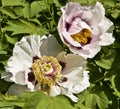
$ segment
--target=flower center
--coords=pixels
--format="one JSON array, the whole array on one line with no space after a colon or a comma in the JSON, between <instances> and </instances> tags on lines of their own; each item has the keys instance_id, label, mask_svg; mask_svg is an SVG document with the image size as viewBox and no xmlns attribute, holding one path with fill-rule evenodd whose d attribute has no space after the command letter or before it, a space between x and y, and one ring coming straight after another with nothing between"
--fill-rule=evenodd
<instances>
[{"instance_id":1,"label":"flower center","mask_svg":"<svg viewBox=\"0 0 120 109\"><path fill-rule=\"evenodd\" d=\"M87 44L88 43L92 33L91 32L89 29L83 28L85 29L83 29L79 32L70 36L76 41L82 44Z\"/></svg>"},{"instance_id":2,"label":"flower center","mask_svg":"<svg viewBox=\"0 0 120 109\"><path fill-rule=\"evenodd\" d=\"M48 93L49 94L51 86L55 85L57 80L61 77L60 76L62 68L58 61L57 60L57 59L51 56L44 56L38 59L33 63L32 67L33 73L34 71L35 79L37 80L41 87L41 91L42 90Z\"/></svg>"}]
</instances>

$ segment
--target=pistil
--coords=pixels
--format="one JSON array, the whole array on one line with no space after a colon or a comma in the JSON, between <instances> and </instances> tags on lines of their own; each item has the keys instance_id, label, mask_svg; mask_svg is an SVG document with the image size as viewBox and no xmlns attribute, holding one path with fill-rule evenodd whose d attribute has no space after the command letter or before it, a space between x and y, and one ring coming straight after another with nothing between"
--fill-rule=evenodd
<instances>
[{"instance_id":1,"label":"pistil","mask_svg":"<svg viewBox=\"0 0 120 109\"><path fill-rule=\"evenodd\" d=\"M55 85L58 78L59 80L62 68L58 61L57 60L57 59L51 56L45 56L41 57L42 58L36 60L33 64L32 66L32 70L34 73L36 81L37 80L41 87L41 91L42 90L48 93L49 94L51 86Z\"/></svg>"},{"instance_id":2,"label":"pistil","mask_svg":"<svg viewBox=\"0 0 120 109\"><path fill-rule=\"evenodd\" d=\"M83 29L79 32L70 36L76 41L82 44L87 44L89 42L89 38L90 38L92 34L90 30L85 28Z\"/></svg>"}]
</instances>

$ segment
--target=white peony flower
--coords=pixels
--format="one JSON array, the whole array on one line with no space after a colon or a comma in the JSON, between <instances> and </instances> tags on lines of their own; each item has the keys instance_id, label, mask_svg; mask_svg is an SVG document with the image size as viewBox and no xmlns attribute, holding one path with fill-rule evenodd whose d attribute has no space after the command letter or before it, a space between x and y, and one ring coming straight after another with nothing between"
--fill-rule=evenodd
<instances>
[{"instance_id":1,"label":"white peony flower","mask_svg":"<svg viewBox=\"0 0 120 109\"><path fill-rule=\"evenodd\" d=\"M112 32L108 30L113 26L113 24L110 20L105 17L105 10L102 4L98 2L93 6L82 6L78 3L72 2L68 2L65 7L63 7L61 8L62 12L62 15L59 21L58 26L58 31L61 39L65 45L67 45L72 52L80 55L84 57L85 58L92 58L101 50L101 46L104 46L109 45L114 42L115 39L112 36Z\"/></svg>"},{"instance_id":2,"label":"white peony flower","mask_svg":"<svg viewBox=\"0 0 120 109\"><path fill-rule=\"evenodd\" d=\"M9 59L6 67L6 71L2 74L2 78L9 81L9 80L16 83L9 88L9 93L18 95L22 93L22 92L29 91L41 90L45 92L49 95L52 96L56 96L60 94L63 94L67 96L76 102L78 98L73 94L75 94L79 93L85 90L90 84L89 82L88 71L85 71L86 61L84 58L78 55L74 54L66 54L63 50L62 48L53 36L51 35L47 37L45 36L41 37L37 35L30 35L32 36L27 36L22 38L20 41L15 44L13 51L13 56Z\"/></svg>"}]
</instances>

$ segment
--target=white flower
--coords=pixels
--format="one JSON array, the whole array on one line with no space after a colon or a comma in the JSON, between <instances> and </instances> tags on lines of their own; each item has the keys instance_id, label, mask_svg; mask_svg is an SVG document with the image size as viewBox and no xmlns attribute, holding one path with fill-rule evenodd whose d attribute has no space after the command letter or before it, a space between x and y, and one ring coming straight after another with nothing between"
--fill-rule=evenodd
<instances>
[{"instance_id":1,"label":"white flower","mask_svg":"<svg viewBox=\"0 0 120 109\"><path fill-rule=\"evenodd\" d=\"M92 58L101 50L101 46L104 46L109 45L114 42L115 39L112 36L112 31L109 31L113 24L110 20L105 17L105 10L102 4L98 2L93 6L82 6L78 3L72 2L68 2L65 7L63 7L61 8L62 12L62 15L59 21L58 26L58 31L61 39L65 45L67 45L72 52L80 55L84 57L85 58Z\"/></svg>"},{"instance_id":2,"label":"white flower","mask_svg":"<svg viewBox=\"0 0 120 109\"><path fill-rule=\"evenodd\" d=\"M45 92L49 95L52 96L56 96L60 94L63 94L69 97L74 101L76 102L78 98L73 95L79 93L85 90L90 84L89 82L88 71L85 71L86 61L84 58L78 55L74 54L66 54L63 50L62 48L53 36L51 35L47 37L45 36L41 37L37 35L30 35L32 36L27 36L22 38L19 42L16 43L14 48L13 51L13 56L9 59L6 67L6 71L2 73L2 78L9 81L9 80L16 83L9 88L9 93L18 95L25 91L30 91L41 90Z\"/></svg>"}]
</instances>

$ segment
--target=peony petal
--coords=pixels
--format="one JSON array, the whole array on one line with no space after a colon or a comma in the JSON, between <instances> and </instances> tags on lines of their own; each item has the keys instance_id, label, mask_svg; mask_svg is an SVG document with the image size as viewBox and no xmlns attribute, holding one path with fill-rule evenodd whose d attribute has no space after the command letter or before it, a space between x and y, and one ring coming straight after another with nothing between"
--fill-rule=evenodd
<instances>
[{"instance_id":1,"label":"peony petal","mask_svg":"<svg viewBox=\"0 0 120 109\"><path fill-rule=\"evenodd\" d=\"M65 95L69 97L73 102L77 102L78 100L78 98L74 95L71 93L64 93L66 94L62 93Z\"/></svg>"},{"instance_id":2,"label":"peony petal","mask_svg":"<svg viewBox=\"0 0 120 109\"><path fill-rule=\"evenodd\" d=\"M78 84L74 86L72 94L73 93L79 93L83 91L88 87L90 86L89 78L88 74L89 72L88 71L84 71L83 75L85 75L83 77L85 78L80 80L82 81L78 81L80 82Z\"/></svg>"},{"instance_id":3,"label":"peony petal","mask_svg":"<svg viewBox=\"0 0 120 109\"><path fill-rule=\"evenodd\" d=\"M88 88L90 84L89 80L89 76L88 75L89 71L84 71L84 67L80 67L78 68L74 68L70 71L69 72L68 74L63 74L61 75L67 78L67 81L62 82L62 83L58 81L57 83L61 90L61 94L63 94L69 97L72 101L77 102L78 100L78 98L74 95L72 94L77 94L83 91Z\"/></svg>"},{"instance_id":4,"label":"peony petal","mask_svg":"<svg viewBox=\"0 0 120 109\"><path fill-rule=\"evenodd\" d=\"M108 19L104 17L99 24L100 25L98 25L102 33L106 32L110 29L109 28L113 26L113 23Z\"/></svg>"},{"instance_id":5,"label":"peony petal","mask_svg":"<svg viewBox=\"0 0 120 109\"><path fill-rule=\"evenodd\" d=\"M3 79L9 82L13 82L10 80L10 78L12 75L12 74L6 71L5 71L1 73L1 79Z\"/></svg>"},{"instance_id":6,"label":"peony petal","mask_svg":"<svg viewBox=\"0 0 120 109\"><path fill-rule=\"evenodd\" d=\"M62 83L58 83L60 86L61 87L65 89L66 90L68 90L68 92L75 93L75 94L79 93L83 91L88 87L89 87L90 83L89 80L88 71L83 71L85 70L81 67L74 69L68 74L62 76L65 76L67 79L68 80Z\"/></svg>"},{"instance_id":7,"label":"peony petal","mask_svg":"<svg viewBox=\"0 0 120 109\"><path fill-rule=\"evenodd\" d=\"M74 54L67 54L67 56L65 52L62 52L58 54L56 58L60 61L61 61L65 63L65 67L62 72L62 74L66 74L70 72L72 70L70 69L76 68L81 66L84 67L86 66L87 62L84 58L78 55Z\"/></svg>"},{"instance_id":8,"label":"peony petal","mask_svg":"<svg viewBox=\"0 0 120 109\"><path fill-rule=\"evenodd\" d=\"M49 35L46 41L45 39L44 42L42 44L40 49L41 49L42 56L43 55L47 55L56 56L59 52L63 51L63 50L62 46L61 46L53 35Z\"/></svg>"},{"instance_id":9,"label":"peony petal","mask_svg":"<svg viewBox=\"0 0 120 109\"><path fill-rule=\"evenodd\" d=\"M91 5L91 11L93 16L92 17L89 21L89 24L92 26L99 24L102 19L105 15L105 10L103 6L100 2L97 2L93 8Z\"/></svg>"},{"instance_id":10,"label":"peony petal","mask_svg":"<svg viewBox=\"0 0 120 109\"><path fill-rule=\"evenodd\" d=\"M72 23L68 31L68 32L70 35L75 34L79 32L84 28L91 30L91 28L88 24L83 21L82 22L80 18L75 18L72 22Z\"/></svg>"},{"instance_id":11,"label":"peony petal","mask_svg":"<svg viewBox=\"0 0 120 109\"><path fill-rule=\"evenodd\" d=\"M101 35L100 38L99 45L105 46L108 45L112 44L115 40L116 39L112 37L112 33L105 33Z\"/></svg>"},{"instance_id":12,"label":"peony petal","mask_svg":"<svg viewBox=\"0 0 120 109\"><path fill-rule=\"evenodd\" d=\"M72 44L73 45L77 47L81 47L81 44L76 41L72 38L68 32L64 31L63 30L62 34L64 42L69 46ZM65 37L64 38L64 36L65 36Z\"/></svg>"},{"instance_id":13,"label":"peony petal","mask_svg":"<svg viewBox=\"0 0 120 109\"><path fill-rule=\"evenodd\" d=\"M51 87L50 96L54 96L52 97L59 95L61 92L61 90L59 86L53 86Z\"/></svg>"}]
</instances>

